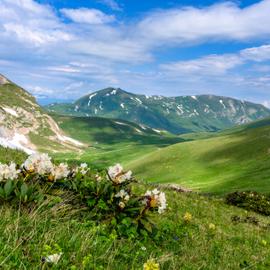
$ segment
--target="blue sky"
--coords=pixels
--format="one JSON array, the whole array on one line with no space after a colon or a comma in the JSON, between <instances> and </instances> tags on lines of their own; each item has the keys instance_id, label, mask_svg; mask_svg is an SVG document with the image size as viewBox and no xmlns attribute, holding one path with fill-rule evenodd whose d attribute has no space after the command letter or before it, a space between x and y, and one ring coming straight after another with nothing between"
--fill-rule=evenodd
<instances>
[{"instance_id":1,"label":"blue sky","mask_svg":"<svg viewBox=\"0 0 270 270\"><path fill-rule=\"evenodd\" d=\"M40 103L47 103L51 101L70 101L90 92L110 86L119 87L131 92L147 94L159 94L167 96L210 94L229 96L270 105L270 0L254 1L250 0L240 1L219 1L207 0L203 1L187 0L181 1L173 0L169 1L153 0L142 1L130 0L0 0L0 72L26 89L36 96Z\"/></svg>"}]
</instances>

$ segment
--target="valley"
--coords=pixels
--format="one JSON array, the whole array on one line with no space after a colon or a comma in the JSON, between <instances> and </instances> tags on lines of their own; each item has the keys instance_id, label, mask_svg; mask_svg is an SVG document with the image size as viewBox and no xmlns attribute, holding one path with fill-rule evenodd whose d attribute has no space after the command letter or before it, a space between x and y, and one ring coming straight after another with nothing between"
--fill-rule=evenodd
<instances>
[{"instance_id":1,"label":"valley","mask_svg":"<svg viewBox=\"0 0 270 270\"><path fill-rule=\"evenodd\" d=\"M268 269L269 217L255 212L264 210L263 205L245 204L244 209L228 204L226 200L226 193L251 190L265 195L249 194L260 197L268 203L270 166L269 155L270 135L270 118L261 119L264 115L268 117L268 109L251 104L247 111L251 109L255 122L243 112L234 119L245 119L248 124L233 123L224 124L223 120L214 121L215 129L202 127L194 130L194 123L189 122L191 132L182 127L180 133L139 123L117 118L90 116L45 109L38 105L33 97L21 88L5 79L1 87L1 99L2 129L9 131L9 136L1 132L0 161L2 180L0 184L0 209L2 216L0 227L4 232L0 237L0 266L20 268L21 263L28 269L38 266L59 269L117 269L126 270L126 264L132 264L134 269L140 269L142 265L154 263L165 269L198 269L204 261L208 269L241 269L245 266L255 265L263 269ZM157 211L157 201L152 205L138 204L141 200L151 198L147 194L162 191L164 212ZM26 159L36 160L39 170L52 170L48 173L34 173L25 167ZM23 179L5 180L5 174L12 165L21 169L14 173ZM12 144L14 133L26 139L16 144ZM118 201L122 193L126 195L123 207ZM7 227L17 231L17 235L11 238ZM56 165L51 165L50 157L37 152L49 153ZM178 187L191 189L192 192L179 192ZM109 167L120 162L128 170L123 172L120 165ZM18 100L9 98L11 88ZM29 151L36 152L28 158ZM132 169L133 177L128 184L131 173ZM254 106L258 109L258 113L254 113ZM114 170L121 171L114 176ZM108 186L110 179L115 182ZM133 216L138 209L140 214ZM104 249L109 250L105 257ZM21 210L15 210L19 204ZM32 239L25 242L21 239ZM27 122L28 116L32 120ZM199 248L199 252L193 253ZM206 121L212 122L211 118Z\"/></svg>"},{"instance_id":2,"label":"valley","mask_svg":"<svg viewBox=\"0 0 270 270\"><path fill-rule=\"evenodd\" d=\"M270 137L270 119L266 119L249 124L241 126L221 132L207 138L176 144L144 156L128 164L128 167L132 169L138 177L150 181L159 182L176 183L200 191L212 193L221 194L237 190L252 190L269 193L270 189L269 181L270 167L269 155Z\"/></svg>"},{"instance_id":3,"label":"valley","mask_svg":"<svg viewBox=\"0 0 270 270\"><path fill-rule=\"evenodd\" d=\"M132 169L138 178L145 181L157 183L176 183L196 191L219 194L223 194L236 190L254 190L264 192L270 191L270 187L268 183L269 165L268 157L270 140L269 134L270 118L254 121L248 124L237 125L223 130L210 132L206 129L200 129L196 132L187 133L187 129L180 134L173 133L145 125L143 121L138 123L121 119L96 116L85 116L84 110L90 110L100 102L104 102L104 112L110 113L121 118L121 114L114 114L113 111L122 112L117 107L119 102L127 104L132 98L135 103L137 96L118 89L108 88L82 98L71 106L81 106L81 110L69 110L59 111L60 105L47 106L52 112L46 113L29 93L2 76L0 103L2 110L2 117L7 123L1 127L1 138L0 143L4 146L20 149L27 152L38 151L49 152L58 162L67 161L71 163L87 162L96 168L102 169L119 162ZM234 119L245 117L250 112L249 117L261 118L268 115L269 110L260 105L245 103L228 98L224 100L223 108L230 107L234 102L236 107L240 106L238 111L235 110ZM182 98L189 101L189 106L196 104L202 108L211 100L213 108L220 110L220 98L203 96ZM140 100L155 103L166 98L144 97L140 96ZM207 121L211 122L217 130L221 128L210 117ZM104 97L109 100L110 108L106 107ZM132 102L131 107L134 112L137 110ZM223 115L230 115L231 111L225 113L221 111ZM189 119L189 123L193 125L193 120ZM186 118L178 116L181 121ZM11 93L16 96L10 98ZM251 118L244 118L249 122ZM218 121L223 121L222 116ZM86 107L84 105L88 99Z\"/></svg>"}]
</instances>

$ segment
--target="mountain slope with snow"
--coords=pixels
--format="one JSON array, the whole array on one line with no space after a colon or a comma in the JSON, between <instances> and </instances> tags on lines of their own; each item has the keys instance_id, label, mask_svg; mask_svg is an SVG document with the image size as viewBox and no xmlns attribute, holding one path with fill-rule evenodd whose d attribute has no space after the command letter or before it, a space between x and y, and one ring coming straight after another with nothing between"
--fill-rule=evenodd
<instances>
[{"instance_id":1,"label":"mountain slope with snow","mask_svg":"<svg viewBox=\"0 0 270 270\"><path fill-rule=\"evenodd\" d=\"M89 94L79 99L72 104L51 104L46 107L48 111L61 114L73 116L98 116L121 119L149 126L158 130L166 130L173 133L183 133L203 131L215 131L231 127L235 125L243 124L247 123L270 116L270 110L266 108L262 105L230 98L210 95L188 96L171 97L138 95L124 91L118 88L107 88L102 90Z\"/></svg>"},{"instance_id":2,"label":"mountain slope with snow","mask_svg":"<svg viewBox=\"0 0 270 270\"><path fill-rule=\"evenodd\" d=\"M2 75L0 73L0 145L11 148L22 150L29 154L38 150L57 151L73 150L82 147L83 144L66 136L56 123L36 102L33 96L23 89L10 81Z\"/></svg>"}]
</instances>

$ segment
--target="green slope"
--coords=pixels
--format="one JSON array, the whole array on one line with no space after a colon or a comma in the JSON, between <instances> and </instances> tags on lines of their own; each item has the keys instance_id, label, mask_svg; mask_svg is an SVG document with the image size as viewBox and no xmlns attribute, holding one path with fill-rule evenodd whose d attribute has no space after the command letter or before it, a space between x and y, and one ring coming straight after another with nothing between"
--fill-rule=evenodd
<instances>
[{"instance_id":1,"label":"green slope","mask_svg":"<svg viewBox=\"0 0 270 270\"><path fill-rule=\"evenodd\" d=\"M128 164L128 167L134 171L138 177L151 181L158 182L162 182L177 183L193 189L205 192L224 193L236 190L253 190L265 192L270 192L270 119L266 119L246 126L236 128L222 133L215 137L176 144L144 156Z\"/></svg>"},{"instance_id":2,"label":"green slope","mask_svg":"<svg viewBox=\"0 0 270 270\"><path fill-rule=\"evenodd\" d=\"M65 133L74 138L89 145L88 148L82 153L64 154L64 157L70 160L82 160L90 162L95 165L101 167L107 166L119 162L124 164L154 150L165 147L183 141L183 139L166 132L159 133L150 128L125 121L94 117L75 117L51 115ZM63 154L56 154L54 158L63 159Z\"/></svg>"},{"instance_id":3,"label":"green slope","mask_svg":"<svg viewBox=\"0 0 270 270\"><path fill-rule=\"evenodd\" d=\"M66 211L64 216L63 201L51 209L39 210L33 209L29 211L22 209L17 210L7 205L0 205L1 218L0 223L0 241L2 269L103 269L132 270L143 269L143 265L149 258L153 258L159 263L162 270L196 270L200 269L215 270L237 270L246 269L267 270L270 266L269 246L270 240L269 228L265 227L269 224L269 217L265 217L233 207L225 205L222 201L203 197L193 194L181 194L167 191L168 202L170 206L167 212L157 217L155 221L162 234L154 241L150 239L142 241L136 239L114 238L112 234L106 233L104 226L91 223L87 220L78 217L71 211ZM63 253L57 265L44 265L41 260L46 245L51 246L55 244L59 245ZM243 220L249 217L255 218L259 221L259 225L248 222L240 222L236 224L231 221L232 216L237 216ZM190 212L193 217L190 223L183 223L183 217L186 211ZM89 257L92 266L83 266ZM210 222L216 226L215 230L208 229ZM170 232L175 230L175 236Z\"/></svg>"},{"instance_id":4,"label":"green slope","mask_svg":"<svg viewBox=\"0 0 270 270\"><path fill-rule=\"evenodd\" d=\"M157 129L166 130L173 133L178 134L193 132L212 131L220 130L241 124L248 123L255 120L270 116L270 110L259 104L238 100L232 98L210 95L186 96L173 97L155 96L147 96L130 93L118 88L107 88L102 90L89 94L79 99L71 104L51 104L46 107L47 111L74 116L95 116L121 119L146 125Z\"/></svg>"}]
</instances>

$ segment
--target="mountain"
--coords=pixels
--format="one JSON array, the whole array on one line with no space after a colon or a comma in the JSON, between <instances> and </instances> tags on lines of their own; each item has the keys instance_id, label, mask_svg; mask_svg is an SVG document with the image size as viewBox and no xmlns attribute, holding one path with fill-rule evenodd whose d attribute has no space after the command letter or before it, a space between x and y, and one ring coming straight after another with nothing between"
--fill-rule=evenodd
<instances>
[{"instance_id":1,"label":"mountain","mask_svg":"<svg viewBox=\"0 0 270 270\"><path fill-rule=\"evenodd\" d=\"M270 192L270 184L269 180L270 170L270 161L269 157L270 153L270 117L247 125L240 126L224 132L216 133L218 136L186 142L176 144L151 153L127 164L128 168L133 170L138 177L145 180L157 182L177 183L192 189L201 191L221 194L237 190L253 190L263 192Z\"/></svg>"},{"instance_id":2,"label":"mountain","mask_svg":"<svg viewBox=\"0 0 270 270\"><path fill-rule=\"evenodd\" d=\"M166 130L175 134L204 131L215 131L250 122L270 116L270 110L261 105L226 97L215 96L211 95L187 96L171 97L138 95L126 92L118 88L107 88L82 97L71 104L51 104L45 107L48 111L61 114L75 116L98 116L122 119L151 127L160 130Z\"/></svg>"},{"instance_id":3,"label":"mountain","mask_svg":"<svg viewBox=\"0 0 270 270\"><path fill-rule=\"evenodd\" d=\"M83 144L66 136L56 123L36 102L35 98L29 93L0 74L0 145L12 148L20 149L28 153L31 153L37 150L43 150L55 152L55 151L78 150L83 146Z\"/></svg>"},{"instance_id":4,"label":"mountain","mask_svg":"<svg viewBox=\"0 0 270 270\"><path fill-rule=\"evenodd\" d=\"M88 145L84 153L75 152L71 154L69 153L66 155L59 154L55 157L60 160L63 159L64 156L69 159L87 161L98 167L107 167L120 162L124 164L145 154L164 147L183 141L183 139L167 132L158 132L146 126L142 126L128 121L96 117L80 117L62 116L51 114L51 115L55 121L64 132L70 136Z\"/></svg>"}]
</instances>

